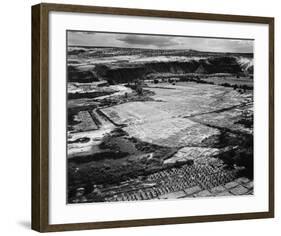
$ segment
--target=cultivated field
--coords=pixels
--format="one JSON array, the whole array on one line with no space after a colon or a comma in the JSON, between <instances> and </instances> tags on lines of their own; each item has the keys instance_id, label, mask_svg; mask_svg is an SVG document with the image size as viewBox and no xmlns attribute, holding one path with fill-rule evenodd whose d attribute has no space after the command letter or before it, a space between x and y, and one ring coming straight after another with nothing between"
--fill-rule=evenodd
<instances>
[{"instance_id":1,"label":"cultivated field","mask_svg":"<svg viewBox=\"0 0 281 236\"><path fill-rule=\"evenodd\" d=\"M213 135L218 134L218 130L205 124L211 124L215 126L239 129L244 130L244 127L237 124L235 128L233 124L241 119L243 108L248 105L247 109L250 109L252 105L252 93L242 95L232 89L219 86L183 82L173 86L166 84L156 86L152 86L148 88L156 94L153 97L155 101L143 102L135 102L127 103L102 109L105 114L117 124L126 124L125 130L130 135L138 138L144 141L167 146L187 146L200 145L203 140Z\"/></svg>"}]
</instances>

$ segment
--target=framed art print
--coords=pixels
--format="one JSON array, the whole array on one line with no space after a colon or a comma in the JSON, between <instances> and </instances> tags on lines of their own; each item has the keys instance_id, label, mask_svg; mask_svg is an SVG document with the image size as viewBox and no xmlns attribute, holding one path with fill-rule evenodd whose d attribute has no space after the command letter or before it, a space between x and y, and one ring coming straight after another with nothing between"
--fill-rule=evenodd
<instances>
[{"instance_id":1,"label":"framed art print","mask_svg":"<svg viewBox=\"0 0 281 236\"><path fill-rule=\"evenodd\" d=\"M32 7L32 228L40 232L185 223L274 217L274 18L243 16L85 6L50 4L39 4Z\"/></svg>"}]
</instances>

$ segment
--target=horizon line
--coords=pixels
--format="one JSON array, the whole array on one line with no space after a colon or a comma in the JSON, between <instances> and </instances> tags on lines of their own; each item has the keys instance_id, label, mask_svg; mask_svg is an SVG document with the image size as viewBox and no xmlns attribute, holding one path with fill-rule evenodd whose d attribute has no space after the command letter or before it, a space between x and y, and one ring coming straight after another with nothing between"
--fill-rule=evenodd
<instances>
[{"instance_id":1,"label":"horizon line","mask_svg":"<svg viewBox=\"0 0 281 236\"><path fill-rule=\"evenodd\" d=\"M91 48L89 47L96 48L116 48L129 49L133 49L150 50L154 50L173 51L171 50L178 51L182 51L186 50L190 51L206 53L222 53L239 54L254 54L254 52L233 52L215 51L203 51L191 49L172 49L173 48L167 49L163 49L149 48L133 47L129 47L111 46L103 46L85 45L67 45L67 47L84 47Z\"/></svg>"}]
</instances>

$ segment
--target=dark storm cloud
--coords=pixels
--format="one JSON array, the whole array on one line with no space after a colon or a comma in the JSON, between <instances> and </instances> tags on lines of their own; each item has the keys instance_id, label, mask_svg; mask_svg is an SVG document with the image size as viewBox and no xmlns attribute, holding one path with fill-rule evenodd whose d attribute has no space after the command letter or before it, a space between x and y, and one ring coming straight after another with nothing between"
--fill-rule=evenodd
<instances>
[{"instance_id":1,"label":"dark storm cloud","mask_svg":"<svg viewBox=\"0 0 281 236\"><path fill-rule=\"evenodd\" d=\"M130 45L137 45L148 46L163 47L172 46L177 44L172 37L162 36L141 35L140 35L124 35L117 39L117 40L121 41Z\"/></svg>"},{"instance_id":2,"label":"dark storm cloud","mask_svg":"<svg viewBox=\"0 0 281 236\"><path fill-rule=\"evenodd\" d=\"M78 32L76 33L84 34L95 35L96 33L97 32L85 31L83 32Z\"/></svg>"}]
</instances>

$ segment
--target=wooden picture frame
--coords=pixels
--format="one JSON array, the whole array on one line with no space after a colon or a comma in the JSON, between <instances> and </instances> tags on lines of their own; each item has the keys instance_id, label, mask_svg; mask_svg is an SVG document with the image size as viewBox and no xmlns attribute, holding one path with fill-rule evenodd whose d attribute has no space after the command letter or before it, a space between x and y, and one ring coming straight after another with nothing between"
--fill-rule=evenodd
<instances>
[{"instance_id":1,"label":"wooden picture frame","mask_svg":"<svg viewBox=\"0 0 281 236\"><path fill-rule=\"evenodd\" d=\"M177 224L235 220L269 218L274 218L274 18L264 17L214 14L186 12L160 11L154 10L132 9L88 6L51 4L43 3L32 7L32 229L41 232L109 228L172 224ZM199 20L225 22L239 22L268 25L269 29L269 67L268 71L269 79L269 149L269 172L268 211L260 212L252 212L237 214L221 214L197 216L178 217L113 221L61 224L49 224L49 154L49 48L49 20L48 16L51 11L64 12L107 14L132 16L155 17Z\"/></svg>"}]
</instances>

